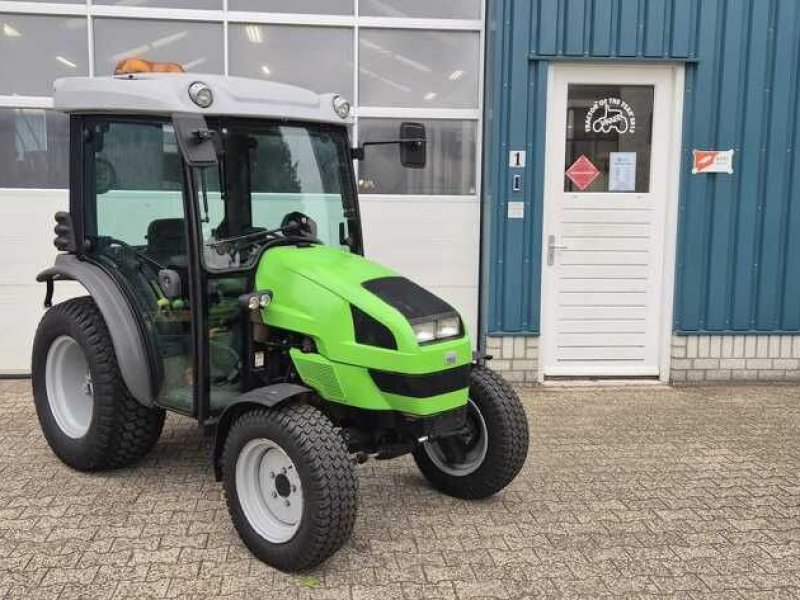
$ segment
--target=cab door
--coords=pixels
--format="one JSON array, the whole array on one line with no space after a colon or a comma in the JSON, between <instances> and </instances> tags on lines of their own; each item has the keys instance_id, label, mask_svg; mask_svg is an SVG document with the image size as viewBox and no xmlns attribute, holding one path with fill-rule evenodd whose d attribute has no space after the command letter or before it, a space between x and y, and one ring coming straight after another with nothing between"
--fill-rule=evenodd
<instances>
[{"instance_id":1,"label":"cab door","mask_svg":"<svg viewBox=\"0 0 800 600\"><path fill-rule=\"evenodd\" d=\"M82 202L73 202L73 206L82 212L84 257L101 267L113 277L129 299L150 344L151 368L157 387L155 391L157 404L187 414L195 415L195 346L193 342L193 311L197 309L190 300L190 274L187 219L183 189L183 166L171 121L149 118L99 116L82 118L81 135L83 142L83 178L77 192L82 196ZM167 270L178 275L182 285L179 293L167 298L159 285L159 274Z\"/></svg>"}]
</instances>

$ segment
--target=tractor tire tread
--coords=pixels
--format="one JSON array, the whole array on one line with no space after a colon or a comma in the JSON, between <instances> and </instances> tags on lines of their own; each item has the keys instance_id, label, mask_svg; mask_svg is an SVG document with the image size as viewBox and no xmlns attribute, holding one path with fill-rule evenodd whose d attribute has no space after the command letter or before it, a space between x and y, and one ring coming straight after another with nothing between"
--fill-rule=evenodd
<instances>
[{"instance_id":1,"label":"tractor tire tread","mask_svg":"<svg viewBox=\"0 0 800 600\"><path fill-rule=\"evenodd\" d=\"M38 340L48 341L48 332L55 324L70 323L83 333L81 345L85 354L91 355L94 398L93 421L86 441L91 448L80 457L56 445L52 448L64 462L80 470L93 471L126 467L137 461L150 451L160 437L165 418L164 409L147 407L139 403L129 392L122 379L106 322L97 306L91 297L79 297L55 305L46 312L37 330L34 347L34 357L46 355L47 349L36 348ZM42 411L40 404L47 404L46 389L41 389L45 397L42 402L37 402L37 410ZM45 366L34 364L34 371L41 370ZM45 387L34 380L35 389Z\"/></svg>"},{"instance_id":2,"label":"tractor tire tread","mask_svg":"<svg viewBox=\"0 0 800 600\"><path fill-rule=\"evenodd\" d=\"M424 448L418 447L414 452L414 458L420 470L433 486L449 495L464 499L478 499L488 497L498 492L511 483L523 467L527 457L529 444L529 433L526 413L518 396L512 387L498 374L486 367L478 365L473 367L470 376L470 397L479 407L488 427L502 434L498 436L489 435L489 447L484 464L471 474L459 477L442 472L429 458Z\"/></svg>"},{"instance_id":3,"label":"tractor tire tread","mask_svg":"<svg viewBox=\"0 0 800 600\"><path fill-rule=\"evenodd\" d=\"M243 535L243 540L258 557L281 570L294 572L308 570L322 563L346 543L354 527L357 511L358 483L353 462L342 437L328 418L315 408L302 402L292 402L272 408L258 408L243 413L232 425L225 442L222 457L223 469L232 469L236 462L232 453L237 452L238 432L253 424L266 421L272 422L296 443L311 482L304 482L304 491L314 491L313 508L305 507L303 519L310 518L310 527L299 552L273 552L256 544L255 549L249 536ZM236 501L228 489L232 472L224 475L226 484L226 501L236 529L241 533L249 527L243 514L235 505Z\"/></svg>"}]
</instances>

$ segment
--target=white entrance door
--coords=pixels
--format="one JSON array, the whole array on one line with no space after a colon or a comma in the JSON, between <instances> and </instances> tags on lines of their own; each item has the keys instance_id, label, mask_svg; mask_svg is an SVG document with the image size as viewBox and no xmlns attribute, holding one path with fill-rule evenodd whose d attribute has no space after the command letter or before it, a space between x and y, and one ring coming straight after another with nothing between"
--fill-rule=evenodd
<instances>
[{"instance_id":1,"label":"white entrance door","mask_svg":"<svg viewBox=\"0 0 800 600\"><path fill-rule=\"evenodd\" d=\"M677 67L662 65L637 66L568 64L552 66L550 75L544 208L541 343L542 377L650 377L664 374L662 343L670 329L664 319L671 319L672 264L665 270L665 254L673 262L674 226L674 207L677 203L676 165L679 102L675 93Z\"/></svg>"}]
</instances>

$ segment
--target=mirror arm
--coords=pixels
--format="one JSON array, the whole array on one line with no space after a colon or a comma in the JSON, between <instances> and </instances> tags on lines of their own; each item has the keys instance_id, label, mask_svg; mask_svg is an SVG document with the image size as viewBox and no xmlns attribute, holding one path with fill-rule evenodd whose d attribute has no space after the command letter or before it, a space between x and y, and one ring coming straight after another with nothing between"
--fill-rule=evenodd
<instances>
[{"instance_id":1,"label":"mirror arm","mask_svg":"<svg viewBox=\"0 0 800 600\"><path fill-rule=\"evenodd\" d=\"M393 145L397 145L410 143L423 144L427 144L427 139L396 139L392 140L370 141L362 143L359 147L351 149L351 157L355 160L363 160L365 156L365 150L367 146Z\"/></svg>"}]
</instances>

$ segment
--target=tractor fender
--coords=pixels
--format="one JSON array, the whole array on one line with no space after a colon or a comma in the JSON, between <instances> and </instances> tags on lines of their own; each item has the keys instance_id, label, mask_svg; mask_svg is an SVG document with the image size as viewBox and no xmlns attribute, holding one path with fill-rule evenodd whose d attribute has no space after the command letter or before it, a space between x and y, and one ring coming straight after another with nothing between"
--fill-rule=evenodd
<instances>
[{"instance_id":1,"label":"tractor fender","mask_svg":"<svg viewBox=\"0 0 800 600\"><path fill-rule=\"evenodd\" d=\"M71 280L79 282L87 290L98 307L108 328L117 361L125 384L130 392L137 401L146 406L153 406L154 398L151 373L147 353L147 346L138 327L136 317L123 293L113 279L99 267L81 260L70 254L59 254L56 259L54 266L39 273L35 279L39 282L47 282L48 288L45 306L49 305L54 280Z\"/></svg>"},{"instance_id":2,"label":"tractor fender","mask_svg":"<svg viewBox=\"0 0 800 600\"><path fill-rule=\"evenodd\" d=\"M223 451L228 432L236 418L244 412L260 407L272 408L295 397L314 391L309 388L301 385L289 383L278 383L254 389L239 396L223 410L217 422L215 431L213 463L216 480L220 481L222 477L219 461Z\"/></svg>"}]
</instances>

